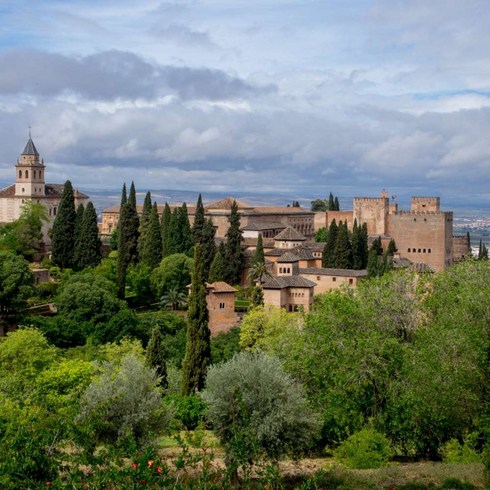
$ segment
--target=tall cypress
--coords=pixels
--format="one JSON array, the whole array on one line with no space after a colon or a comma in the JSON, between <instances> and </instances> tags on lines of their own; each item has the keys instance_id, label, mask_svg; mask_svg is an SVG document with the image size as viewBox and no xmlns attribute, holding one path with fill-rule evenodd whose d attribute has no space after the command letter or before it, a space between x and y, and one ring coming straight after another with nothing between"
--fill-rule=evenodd
<instances>
[{"instance_id":1,"label":"tall cypress","mask_svg":"<svg viewBox=\"0 0 490 490\"><path fill-rule=\"evenodd\" d=\"M167 202L165 202L164 210L162 214L160 228L161 226L162 245L162 249L163 257L170 255L169 250L169 240L170 224L172 213L170 208Z\"/></svg>"},{"instance_id":2,"label":"tall cypress","mask_svg":"<svg viewBox=\"0 0 490 490\"><path fill-rule=\"evenodd\" d=\"M204 389L206 372L211 359L210 336L210 331L208 327L208 311L206 299L206 287L203 272L203 264L201 251L201 247L198 243L195 247L194 260L194 269L189 300L189 305L187 323L186 350L182 368L182 395L188 395Z\"/></svg>"},{"instance_id":3,"label":"tall cypress","mask_svg":"<svg viewBox=\"0 0 490 490\"><path fill-rule=\"evenodd\" d=\"M265 259L263 245L262 235L260 233L257 240L257 242L256 249L253 258L253 262L254 264L261 263L265 263Z\"/></svg>"},{"instance_id":4,"label":"tall cypress","mask_svg":"<svg viewBox=\"0 0 490 490\"><path fill-rule=\"evenodd\" d=\"M335 218L331 223L329 228L327 241L324 247L322 259L322 266L326 268L330 268L334 267L335 259L335 248L337 239L338 229Z\"/></svg>"},{"instance_id":5,"label":"tall cypress","mask_svg":"<svg viewBox=\"0 0 490 490\"><path fill-rule=\"evenodd\" d=\"M146 361L148 366L156 370L157 375L160 379L159 384L164 389L168 387L167 374L166 357L164 341L162 333L159 327L157 327L152 330L151 336L146 349Z\"/></svg>"},{"instance_id":6,"label":"tall cypress","mask_svg":"<svg viewBox=\"0 0 490 490\"><path fill-rule=\"evenodd\" d=\"M120 205L121 207L125 204L126 204L128 199L127 196L126 184L124 182L123 185L121 195L121 201Z\"/></svg>"},{"instance_id":7,"label":"tall cypress","mask_svg":"<svg viewBox=\"0 0 490 490\"><path fill-rule=\"evenodd\" d=\"M82 203L80 203L77 208L76 212L75 231L74 230L75 236L75 246L73 263L75 268L78 268L80 247L82 246L81 237L81 233L83 218L84 213L85 209Z\"/></svg>"},{"instance_id":8,"label":"tall cypress","mask_svg":"<svg viewBox=\"0 0 490 490\"><path fill-rule=\"evenodd\" d=\"M127 254L128 264L138 264L138 250L139 228L139 219L137 211L135 186L133 181L132 183L126 206L127 206L127 211L126 230L120 233L123 239L127 240Z\"/></svg>"},{"instance_id":9,"label":"tall cypress","mask_svg":"<svg viewBox=\"0 0 490 490\"><path fill-rule=\"evenodd\" d=\"M241 281L241 276L244 265L244 255L242 247L242 232L240 229L240 218L236 201L233 201L229 218L228 218L230 225L226 235L226 246L225 261L226 265L225 274L226 281L230 284L239 284Z\"/></svg>"},{"instance_id":10,"label":"tall cypress","mask_svg":"<svg viewBox=\"0 0 490 490\"><path fill-rule=\"evenodd\" d=\"M354 220L352 235L352 268L355 270L361 270L363 267L363 256L361 230L357 223L357 219Z\"/></svg>"},{"instance_id":11,"label":"tall cypress","mask_svg":"<svg viewBox=\"0 0 490 490\"><path fill-rule=\"evenodd\" d=\"M151 212L152 212L152 205L151 194L149 190L145 196L142 212L140 220L139 230L138 247L138 252L141 256L144 245L146 238L146 233Z\"/></svg>"},{"instance_id":12,"label":"tall cypress","mask_svg":"<svg viewBox=\"0 0 490 490\"><path fill-rule=\"evenodd\" d=\"M339 201L337 196L335 196L334 203L334 209L335 211L339 211L340 209Z\"/></svg>"},{"instance_id":13,"label":"tall cypress","mask_svg":"<svg viewBox=\"0 0 490 490\"><path fill-rule=\"evenodd\" d=\"M328 206L328 211L333 211L335 210L335 206L334 197L332 193L332 192L329 193Z\"/></svg>"},{"instance_id":14,"label":"tall cypress","mask_svg":"<svg viewBox=\"0 0 490 490\"><path fill-rule=\"evenodd\" d=\"M83 216L80 233L80 239L75 254L77 268L81 270L87 267L95 267L101 262L101 242L99 236L97 221L97 214L92 202L89 202L86 207Z\"/></svg>"},{"instance_id":15,"label":"tall cypress","mask_svg":"<svg viewBox=\"0 0 490 490\"><path fill-rule=\"evenodd\" d=\"M192 256L193 252L194 241L192 235L192 233L188 216L187 206L184 201L179 211L179 216L180 240L179 253L183 253Z\"/></svg>"},{"instance_id":16,"label":"tall cypress","mask_svg":"<svg viewBox=\"0 0 490 490\"><path fill-rule=\"evenodd\" d=\"M206 219L203 227L201 244L202 246L202 250L204 273L206 280L208 280L209 275L212 262L216 253L215 235L216 231L211 218Z\"/></svg>"},{"instance_id":17,"label":"tall cypress","mask_svg":"<svg viewBox=\"0 0 490 490\"><path fill-rule=\"evenodd\" d=\"M341 269L348 269L352 268L352 251L351 244L349 240L348 232L347 227L347 222L339 225L338 231L334 254L334 267Z\"/></svg>"},{"instance_id":18,"label":"tall cypress","mask_svg":"<svg viewBox=\"0 0 490 490\"><path fill-rule=\"evenodd\" d=\"M205 217L204 206L203 206L201 194L200 193L197 202L194 221L192 229L192 235L195 243L202 243L202 237L205 224Z\"/></svg>"},{"instance_id":19,"label":"tall cypress","mask_svg":"<svg viewBox=\"0 0 490 490\"><path fill-rule=\"evenodd\" d=\"M181 252L180 251L181 236L180 223L180 207L176 207L172 210L169 222L167 234L167 239L165 255L166 256Z\"/></svg>"},{"instance_id":20,"label":"tall cypress","mask_svg":"<svg viewBox=\"0 0 490 490\"><path fill-rule=\"evenodd\" d=\"M210 268L208 279L209 282L225 281L225 258L226 250L224 242L221 242L215 254L212 262Z\"/></svg>"},{"instance_id":21,"label":"tall cypress","mask_svg":"<svg viewBox=\"0 0 490 490\"><path fill-rule=\"evenodd\" d=\"M360 253L362 260L362 265L361 269L366 269L367 266L369 249L368 244L368 233L367 224L365 221L360 228Z\"/></svg>"},{"instance_id":22,"label":"tall cypress","mask_svg":"<svg viewBox=\"0 0 490 490\"><path fill-rule=\"evenodd\" d=\"M145 264L153 268L157 268L162 259L162 242L161 233L158 215L157 205L155 202L150 211L145 233L145 238L141 252L141 263Z\"/></svg>"},{"instance_id":23,"label":"tall cypress","mask_svg":"<svg viewBox=\"0 0 490 490\"><path fill-rule=\"evenodd\" d=\"M52 233L52 254L54 262L62 268L72 267L75 247L75 237L76 215L73 190L71 182L67 180L64 185L63 191L55 220L53 224Z\"/></svg>"}]
</instances>

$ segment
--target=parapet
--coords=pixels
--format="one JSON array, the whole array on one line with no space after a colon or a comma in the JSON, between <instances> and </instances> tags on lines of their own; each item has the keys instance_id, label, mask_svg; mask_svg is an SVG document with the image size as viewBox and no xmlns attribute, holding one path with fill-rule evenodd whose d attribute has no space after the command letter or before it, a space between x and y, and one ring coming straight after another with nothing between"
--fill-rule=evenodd
<instances>
[{"instance_id":1,"label":"parapet","mask_svg":"<svg viewBox=\"0 0 490 490\"><path fill-rule=\"evenodd\" d=\"M440 212L440 197L412 197L411 202L411 212Z\"/></svg>"}]
</instances>

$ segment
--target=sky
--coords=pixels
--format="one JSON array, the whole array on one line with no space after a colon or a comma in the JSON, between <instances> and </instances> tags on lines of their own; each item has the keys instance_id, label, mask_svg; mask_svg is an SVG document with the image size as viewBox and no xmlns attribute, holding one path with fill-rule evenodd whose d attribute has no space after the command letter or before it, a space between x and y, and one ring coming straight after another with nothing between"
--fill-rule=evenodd
<instances>
[{"instance_id":1,"label":"sky","mask_svg":"<svg viewBox=\"0 0 490 490\"><path fill-rule=\"evenodd\" d=\"M137 189L179 189L214 192L282 193L297 196L325 197L331 191L338 196L377 196L383 188L396 195L441 195L441 200L490 203L490 14L487 0L184 0L169 2L152 0L0 0L0 182L12 182L15 176L13 166L24 147L31 127L32 137L47 166L47 182L63 182L68 178L81 189L120 189L123 182L135 181Z\"/></svg>"}]
</instances>

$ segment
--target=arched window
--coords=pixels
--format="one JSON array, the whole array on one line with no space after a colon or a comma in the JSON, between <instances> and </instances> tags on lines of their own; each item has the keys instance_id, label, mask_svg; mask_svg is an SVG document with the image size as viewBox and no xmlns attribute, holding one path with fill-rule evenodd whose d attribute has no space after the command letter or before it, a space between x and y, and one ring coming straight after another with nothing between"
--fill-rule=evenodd
<instances>
[{"instance_id":1,"label":"arched window","mask_svg":"<svg viewBox=\"0 0 490 490\"><path fill-rule=\"evenodd\" d=\"M23 171L19 170L19 178L22 178L22 172Z\"/></svg>"},{"instance_id":2,"label":"arched window","mask_svg":"<svg viewBox=\"0 0 490 490\"><path fill-rule=\"evenodd\" d=\"M28 178L28 172L26 169L25 173L25 177Z\"/></svg>"}]
</instances>

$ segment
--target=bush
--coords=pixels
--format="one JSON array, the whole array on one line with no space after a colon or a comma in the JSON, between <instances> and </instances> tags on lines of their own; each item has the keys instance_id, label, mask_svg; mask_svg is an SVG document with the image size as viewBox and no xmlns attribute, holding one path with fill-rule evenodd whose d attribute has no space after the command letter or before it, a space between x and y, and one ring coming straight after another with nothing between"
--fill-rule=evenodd
<instances>
[{"instance_id":1,"label":"bush","mask_svg":"<svg viewBox=\"0 0 490 490\"><path fill-rule=\"evenodd\" d=\"M176 418L186 430L195 430L203 420L207 406L200 396L192 395L185 396L176 394L165 396L164 402L172 404L176 412Z\"/></svg>"},{"instance_id":2,"label":"bush","mask_svg":"<svg viewBox=\"0 0 490 490\"><path fill-rule=\"evenodd\" d=\"M353 434L343 442L339 446L334 452L335 458L350 468L363 469L378 468L387 464L392 454L389 442L384 434L377 432L373 427L366 427L360 431Z\"/></svg>"},{"instance_id":3,"label":"bush","mask_svg":"<svg viewBox=\"0 0 490 490\"><path fill-rule=\"evenodd\" d=\"M275 460L287 454L297 456L309 447L319 428L318 418L311 410L305 397L303 387L286 374L280 361L258 350L252 353L248 352L241 352L225 363L210 367L202 397L209 407L207 417L225 449L226 455L225 461L233 475L239 467L243 468L262 459Z\"/></svg>"},{"instance_id":4,"label":"bush","mask_svg":"<svg viewBox=\"0 0 490 490\"><path fill-rule=\"evenodd\" d=\"M481 462L481 455L476 451L472 442L471 437L466 437L462 445L457 439L452 439L446 443L444 445L441 450L441 455L444 462L449 463L477 463Z\"/></svg>"}]
</instances>

